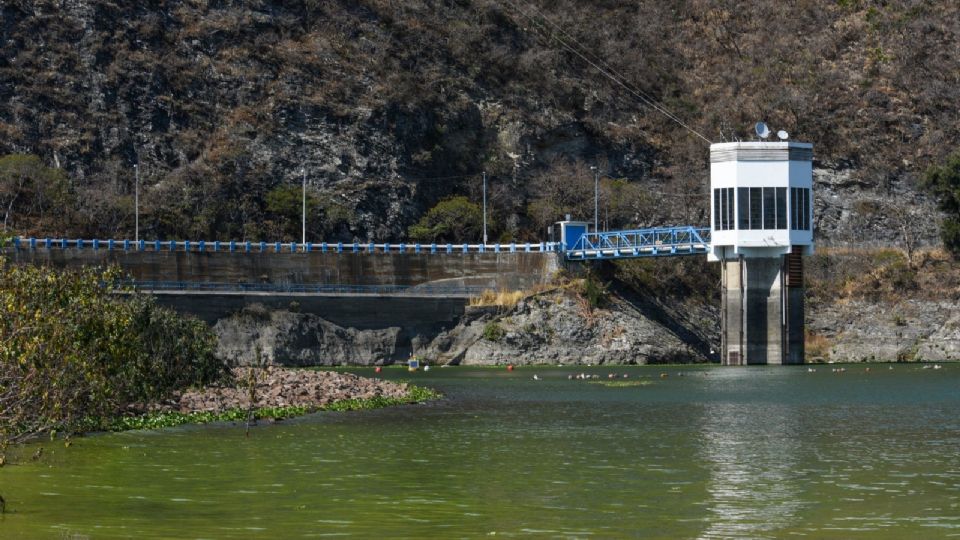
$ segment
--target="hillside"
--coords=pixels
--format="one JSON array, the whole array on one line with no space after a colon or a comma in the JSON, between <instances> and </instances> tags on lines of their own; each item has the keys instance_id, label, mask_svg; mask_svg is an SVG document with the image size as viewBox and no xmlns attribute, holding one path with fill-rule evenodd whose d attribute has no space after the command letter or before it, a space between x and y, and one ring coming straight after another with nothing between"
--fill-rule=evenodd
<instances>
[{"instance_id":1,"label":"hillside","mask_svg":"<svg viewBox=\"0 0 960 540\"><path fill-rule=\"evenodd\" d=\"M404 239L410 226L441 199L458 194L480 201L480 171L489 172L494 238L539 239L545 225L566 213L592 216L592 164L623 181L604 180L602 214L611 226L706 222L707 144L596 71L568 47L605 62L633 88L654 99L713 142L745 138L757 118L816 146L817 229L822 243L936 241L936 206L915 187L921 173L953 151L960 132L956 85L960 82L960 10L955 3L836 1L718 3L699 0L619 2L525 2L521 0L393 0L225 2L174 0L129 3L106 0L7 0L0 11L0 154L31 154L58 171L60 181L17 197L12 173L0 193L11 229L24 234L131 236L135 163L141 172L141 234L149 238L299 238L299 186L304 173L310 188L309 236L313 239Z\"/></svg>"}]
</instances>

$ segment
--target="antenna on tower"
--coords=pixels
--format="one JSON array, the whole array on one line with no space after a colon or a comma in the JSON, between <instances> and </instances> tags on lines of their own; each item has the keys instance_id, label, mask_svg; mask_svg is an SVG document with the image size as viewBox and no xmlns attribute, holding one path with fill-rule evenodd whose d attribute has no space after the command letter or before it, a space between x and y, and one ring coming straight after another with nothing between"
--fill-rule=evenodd
<instances>
[{"instance_id":1,"label":"antenna on tower","mask_svg":"<svg viewBox=\"0 0 960 540\"><path fill-rule=\"evenodd\" d=\"M760 121L755 124L755 131L756 135L762 139L766 139L769 137L771 132L768 126L764 122Z\"/></svg>"}]
</instances>

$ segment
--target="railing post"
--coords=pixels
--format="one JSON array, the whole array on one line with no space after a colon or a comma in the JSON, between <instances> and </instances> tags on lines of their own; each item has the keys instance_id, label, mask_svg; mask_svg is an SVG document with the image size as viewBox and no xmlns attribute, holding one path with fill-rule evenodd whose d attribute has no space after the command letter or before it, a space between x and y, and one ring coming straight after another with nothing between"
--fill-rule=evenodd
<instances>
[{"instance_id":1,"label":"railing post","mask_svg":"<svg viewBox=\"0 0 960 540\"><path fill-rule=\"evenodd\" d=\"M169 243L168 250L171 252L175 252L176 250L176 241L172 240Z\"/></svg>"},{"instance_id":2,"label":"railing post","mask_svg":"<svg viewBox=\"0 0 960 540\"><path fill-rule=\"evenodd\" d=\"M236 251L236 242L232 240L231 240L229 244L229 251L232 253Z\"/></svg>"},{"instance_id":3,"label":"railing post","mask_svg":"<svg viewBox=\"0 0 960 540\"><path fill-rule=\"evenodd\" d=\"M337 245L337 254L342 253L343 249L343 244L342 242L338 242Z\"/></svg>"},{"instance_id":4,"label":"railing post","mask_svg":"<svg viewBox=\"0 0 960 540\"><path fill-rule=\"evenodd\" d=\"M305 246L305 249L307 253L313 252L312 251L313 246L312 242L307 242Z\"/></svg>"},{"instance_id":5,"label":"railing post","mask_svg":"<svg viewBox=\"0 0 960 540\"><path fill-rule=\"evenodd\" d=\"M278 254L281 253L282 249L282 245L281 242L277 241L276 243L275 241L274 252Z\"/></svg>"},{"instance_id":6,"label":"railing post","mask_svg":"<svg viewBox=\"0 0 960 540\"><path fill-rule=\"evenodd\" d=\"M259 244L259 252L262 253L266 252L267 248L266 246L266 242L262 241Z\"/></svg>"},{"instance_id":7,"label":"railing post","mask_svg":"<svg viewBox=\"0 0 960 540\"><path fill-rule=\"evenodd\" d=\"M198 251L202 253L203 252L205 251L205 244L206 244L205 240L202 240L198 242Z\"/></svg>"},{"instance_id":8,"label":"railing post","mask_svg":"<svg viewBox=\"0 0 960 540\"><path fill-rule=\"evenodd\" d=\"M123 239L123 248L125 252L130 250L130 241L125 239L124 241Z\"/></svg>"},{"instance_id":9,"label":"railing post","mask_svg":"<svg viewBox=\"0 0 960 540\"><path fill-rule=\"evenodd\" d=\"M452 245L448 243L446 246L446 253L451 254L453 250Z\"/></svg>"},{"instance_id":10,"label":"railing post","mask_svg":"<svg viewBox=\"0 0 960 540\"><path fill-rule=\"evenodd\" d=\"M220 248L220 241L215 241L214 244L214 252L219 252Z\"/></svg>"},{"instance_id":11,"label":"railing post","mask_svg":"<svg viewBox=\"0 0 960 540\"><path fill-rule=\"evenodd\" d=\"M431 246L431 254L436 254L437 252L437 247L436 243L432 243Z\"/></svg>"},{"instance_id":12,"label":"railing post","mask_svg":"<svg viewBox=\"0 0 960 540\"><path fill-rule=\"evenodd\" d=\"M115 242L113 239L109 239L107 242L107 247L108 251L112 251L113 250L115 246Z\"/></svg>"}]
</instances>

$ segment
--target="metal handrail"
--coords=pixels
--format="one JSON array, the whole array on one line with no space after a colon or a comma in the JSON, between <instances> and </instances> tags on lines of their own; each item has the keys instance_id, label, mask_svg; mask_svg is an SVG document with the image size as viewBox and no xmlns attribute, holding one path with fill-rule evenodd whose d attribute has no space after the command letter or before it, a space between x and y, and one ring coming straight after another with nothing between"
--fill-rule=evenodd
<instances>
[{"instance_id":1,"label":"metal handrail","mask_svg":"<svg viewBox=\"0 0 960 540\"><path fill-rule=\"evenodd\" d=\"M248 283L172 281L129 280L118 283L120 287L127 287L144 291L223 292L253 292L327 294L412 295L461 296L476 296L491 288L480 286L422 285L375 285L329 284L279 283Z\"/></svg>"},{"instance_id":2,"label":"metal handrail","mask_svg":"<svg viewBox=\"0 0 960 540\"><path fill-rule=\"evenodd\" d=\"M96 239L83 239L16 237L12 240L14 249L88 249L113 251L117 250L151 252L199 252L284 253L334 252L339 253L396 253L435 254L549 252L559 251L559 245L554 242L526 243L503 243L485 244L481 243L451 244L392 243L328 242L313 243L250 241L183 241Z\"/></svg>"}]
</instances>

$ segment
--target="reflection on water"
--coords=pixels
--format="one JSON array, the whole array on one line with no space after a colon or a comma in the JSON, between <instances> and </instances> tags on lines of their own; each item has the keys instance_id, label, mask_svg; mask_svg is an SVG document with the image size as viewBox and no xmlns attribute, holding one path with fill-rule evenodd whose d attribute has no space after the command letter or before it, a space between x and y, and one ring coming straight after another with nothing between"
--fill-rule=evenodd
<instances>
[{"instance_id":1,"label":"reflection on water","mask_svg":"<svg viewBox=\"0 0 960 540\"><path fill-rule=\"evenodd\" d=\"M89 536L93 538L313 538L319 536L437 538L515 537L606 538L781 538L785 537L891 539L960 536L960 365L936 371L897 366L895 371L869 372L851 366L844 375L787 368L617 368L632 384L610 385L605 378L612 368L576 369L600 375L601 380L567 380L573 369L522 368L512 373L490 369L453 368L413 374L387 369L386 377L410 377L448 393L448 399L427 405L351 413L324 413L254 428L247 439L242 426L212 425L77 438L70 449L45 441L44 460L0 468L0 491L12 512L0 517L0 538Z\"/></svg>"},{"instance_id":2,"label":"reflection on water","mask_svg":"<svg viewBox=\"0 0 960 540\"><path fill-rule=\"evenodd\" d=\"M801 491L796 478L798 451L803 442L799 436L793 410L783 405L767 404L761 407L747 407L738 404L718 403L707 410L702 427L703 459L708 463L710 478L707 489L710 496L708 508L712 516L702 538L760 537L775 536L770 533L794 526L798 521L798 512L802 506Z\"/></svg>"}]
</instances>

